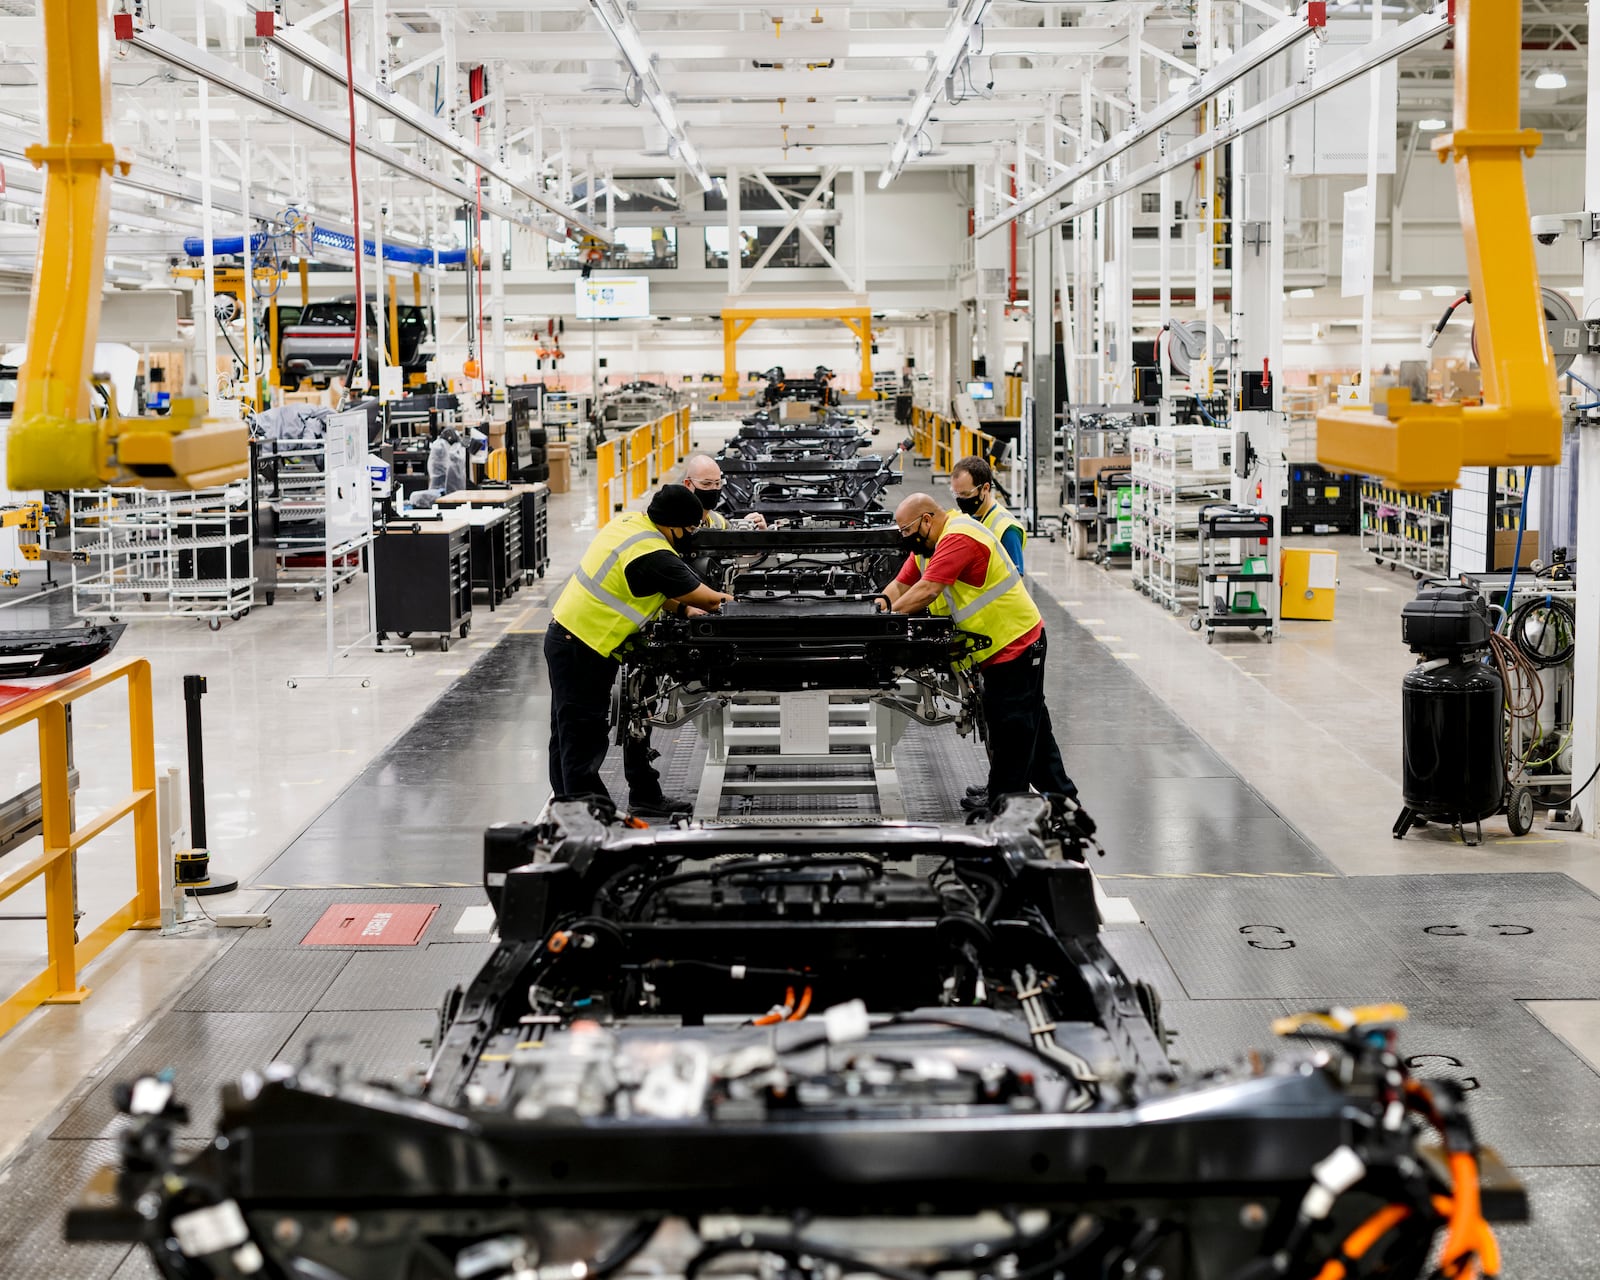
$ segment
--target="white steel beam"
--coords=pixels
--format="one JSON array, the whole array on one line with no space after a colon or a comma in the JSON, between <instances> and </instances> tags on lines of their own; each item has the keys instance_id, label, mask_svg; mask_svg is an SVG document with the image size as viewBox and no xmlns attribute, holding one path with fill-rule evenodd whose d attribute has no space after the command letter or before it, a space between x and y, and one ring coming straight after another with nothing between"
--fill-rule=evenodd
<instances>
[{"instance_id":1,"label":"white steel beam","mask_svg":"<svg viewBox=\"0 0 1600 1280\"><path fill-rule=\"evenodd\" d=\"M515 192L587 233L609 243L610 237L599 227L544 192L536 174L532 182L519 177L500 163L491 150L472 144L452 128L441 128L433 116L366 73L357 73L353 87L356 95ZM342 86L346 81L341 58L326 46L292 28L279 28L271 38L275 44L314 70Z\"/></svg>"},{"instance_id":2,"label":"white steel beam","mask_svg":"<svg viewBox=\"0 0 1600 1280\"><path fill-rule=\"evenodd\" d=\"M856 59L928 58L947 35L945 26L913 27L803 31L770 41L771 58L797 62ZM569 31L485 32L457 37L458 55L469 62L513 61L536 64L601 60L615 56L615 47L605 32L582 28ZM1112 29L1087 27L1041 27L1009 28L1001 26L985 30L984 55L1078 56L1110 53L1121 36ZM749 32L731 26L726 29L644 28L639 31L651 54L664 61L748 58L762 46L753 44Z\"/></svg>"},{"instance_id":3,"label":"white steel beam","mask_svg":"<svg viewBox=\"0 0 1600 1280\"><path fill-rule=\"evenodd\" d=\"M158 28L139 29L127 43L151 56L306 127L334 142L349 146L349 125L342 117L299 101L285 92L275 90L234 63L197 48ZM436 189L468 202L474 199L472 185L436 169L392 146L357 132L357 149L371 158ZM484 201L484 209L553 238L561 238L559 233L540 226L529 214L498 202Z\"/></svg>"},{"instance_id":4,"label":"white steel beam","mask_svg":"<svg viewBox=\"0 0 1600 1280\"><path fill-rule=\"evenodd\" d=\"M1240 136L1364 74L1411 49L1452 29L1447 13L1447 4L1442 0L1433 11L1414 18L1327 69L1319 69L1311 81L1291 87L1237 114L1234 118L1101 189L1056 211L1048 219L1032 224L1026 234L1032 236L1093 209L1114 196L1139 188L1166 171L1188 165Z\"/></svg>"},{"instance_id":5,"label":"white steel beam","mask_svg":"<svg viewBox=\"0 0 1600 1280\"><path fill-rule=\"evenodd\" d=\"M1312 33L1303 3L1294 16L1285 18L1254 41L1193 81L1187 88L1166 98L1138 121L1087 154L1079 163L975 232L981 239L1005 224L1041 206L1146 139L1154 135L1203 102L1214 97L1263 62L1288 50Z\"/></svg>"}]
</instances>

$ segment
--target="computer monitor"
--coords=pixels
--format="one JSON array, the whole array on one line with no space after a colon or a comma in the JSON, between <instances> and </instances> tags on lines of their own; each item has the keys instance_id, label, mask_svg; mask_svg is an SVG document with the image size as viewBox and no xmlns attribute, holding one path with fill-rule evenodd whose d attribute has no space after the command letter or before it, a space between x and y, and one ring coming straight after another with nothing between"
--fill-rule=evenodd
<instances>
[{"instance_id":1,"label":"computer monitor","mask_svg":"<svg viewBox=\"0 0 1600 1280\"><path fill-rule=\"evenodd\" d=\"M969 381L966 386L967 393L974 401L994 399L994 385L992 380L986 380Z\"/></svg>"}]
</instances>

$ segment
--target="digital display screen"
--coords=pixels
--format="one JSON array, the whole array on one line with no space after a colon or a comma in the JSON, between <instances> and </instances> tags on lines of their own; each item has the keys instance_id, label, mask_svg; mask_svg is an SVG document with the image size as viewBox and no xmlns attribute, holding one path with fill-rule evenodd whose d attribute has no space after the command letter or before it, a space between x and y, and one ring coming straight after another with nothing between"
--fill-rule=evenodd
<instances>
[{"instance_id":1,"label":"digital display screen","mask_svg":"<svg viewBox=\"0 0 1600 1280\"><path fill-rule=\"evenodd\" d=\"M576 315L578 319L609 319L644 318L649 316L649 277L594 277L575 281Z\"/></svg>"},{"instance_id":2,"label":"digital display screen","mask_svg":"<svg viewBox=\"0 0 1600 1280\"><path fill-rule=\"evenodd\" d=\"M994 396L994 387L992 379L967 382L966 389L968 396L975 401L982 400L992 400Z\"/></svg>"}]
</instances>

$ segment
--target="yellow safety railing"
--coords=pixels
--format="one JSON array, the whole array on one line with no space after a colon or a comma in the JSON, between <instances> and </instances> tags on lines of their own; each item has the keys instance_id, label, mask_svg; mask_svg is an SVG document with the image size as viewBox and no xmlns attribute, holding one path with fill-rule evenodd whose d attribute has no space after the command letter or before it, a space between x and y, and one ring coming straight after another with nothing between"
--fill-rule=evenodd
<instances>
[{"instance_id":1,"label":"yellow safety railing","mask_svg":"<svg viewBox=\"0 0 1600 1280\"><path fill-rule=\"evenodd\" d=\"M1010 418L1020 417L1022 413L1024 379L1020 373L1007 373L1004 382L1004 395L1003 416Z\"/></svg>"},{"instance_id":2,"label":"yellow safety railing","mask_svg":"<svg viewBox=\"0 0 1600 1280\"><path fill-rule=\"evenodd\" d=\"M602 528L624 505L625 489L621 461L619 440L609 440L598 445L596 453L597 499L597 524Z\"/></svg>"},{"instance_id":3,"label":"yellow safety railing","mask_svg":"<svg viewBox=\"0 0 1600 1280\"><path fill-rule=\"evenodd\" d=\"M939 474L949 474L955 460L955 424L941 416L935 415L932 420L933 441L932 472Z\"/></svg>"},{"instance_id":4,"label":"yellow safety railing","mask_svg":"<svg viewBox=\"0 0 1600 1280\"><path fill-rule=\"evenodd\" d=\"M655 423L647 423L630 431L625 438L626 452L626 467L628 479L628 496L630 500L641 498L651 487L655 448Z\"/></svg>"},{"instance_id":5,"label":"yellow safety railing","mask_svg":"<svg viewBox=\"0 0 1600 1280\"><path fill-rule=\"evenodd\" d=\"M931 414L925 409L919 406L912 406L912 435L914 450L919 457L931 460L933 455L933 439L931 425Z\"/></svg>"},{"instance_id":6,"label":"yellow safety railing","mask_svg":"<svg viewBox=\"0 0 1600 1280\"><path fill-rule=\"evenodd\" d=\"M663 477L675 465L679 456L678 445L677 414L664 415L656 424L657 447L656 454L656 474Z\"/></svg>"},{"instance_id":7,"label":"yellow safety railing","mask_svg":"<svg viewBox=\"0 0 1600 1280\"><path fill-rule=\"evenodd\" d=\"M597 492L598 524L603 526L630 501L643 497L657 481L688 456L690 448L690 409L685 407L632 429L624 436L604 443L597 448Z\"/></svg>"},{"instance_id":8,"label":"yellow safety railing","mask_svg":"<svg viewBox=\"0 0 1600 1280\"><path fill-rule=\"evenodd\" d=\"M957 429L957 438L956 459L977 456L988 460L992 459L997 451L998 440L987 433L960 425Z\"/></svg>"},{"instance_id":9,"label":"yellow safety railing","mask_svg":"<svg viewBox=\"0 0 1600 1280\"><path fill-rule=\"evenodd\" d=\"M151 670L146 659L130 659L0 712L0 735L32 724L37 725L42 809L43 850L0 876L0 901L40 878L44 880L48 967L0 1002L0 1036L6 1033L41 1004L80 1004L91 992L79 983L79 972L128 929L155 929L160 923L158 835ZM128 713L132 792L74 830L69 785L69 738L67 708L73 702L122 678L128 681ZM75 941L74 854L129 816L133 819L136 894L81 941Z\"/></svg>"}]
</instances>

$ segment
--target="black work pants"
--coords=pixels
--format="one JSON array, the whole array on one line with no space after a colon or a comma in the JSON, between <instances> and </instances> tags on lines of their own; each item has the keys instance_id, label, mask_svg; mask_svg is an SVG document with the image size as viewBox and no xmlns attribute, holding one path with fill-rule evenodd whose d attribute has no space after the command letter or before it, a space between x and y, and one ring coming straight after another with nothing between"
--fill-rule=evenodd
<instances>
[{"instance_id":1,"label":"black work pants","mask_svg":"<svg viewBox=\"0 0 1600 1280\"><path fill-rule=\"evenodd\" d=\"M552 622L545 636L544 652L552 693L548 763L551 788L556 798L592 795L611 799L600 772L610 744L611 693L620 665L615 658L603 656L558 623ZM633 805L660 800L659 776L649 762L650 748L648 737L640 742L630 738L624 747L624 771Z\"/></svg>"},{"instance_id":2,"label":"black work pants","mask_svg":"<svg viewBox=\"0 0 1600 1280\"><path fill-rule=\"evenodd\" d=\"M1044 793L1062 793L1075 798L1078 791L1066 772L1055 736L1044 694L1044 664L1048 649L1044 633L1024 652L1008 662L981 667L981 699L986 725L990 757L988 793L992 803L1005 794L1027 791L1030 786Z\"/></svg>"}]
</instances>

